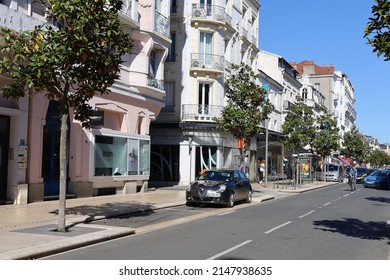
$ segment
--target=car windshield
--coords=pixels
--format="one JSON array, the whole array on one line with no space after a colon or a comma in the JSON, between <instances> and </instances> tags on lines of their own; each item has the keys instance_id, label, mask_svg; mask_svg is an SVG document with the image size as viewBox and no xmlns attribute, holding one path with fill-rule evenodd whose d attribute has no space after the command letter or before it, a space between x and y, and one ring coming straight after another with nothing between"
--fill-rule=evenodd
<instances>
[{"instance_id":1,"label":"car windshield","mask_svg":"<svg viewBox=\"0 0 390 280\"><path fill-rule=\"evenodd\" d=\"M328 171L338 171L339 169L340 168L336 165L328 165L327 168Z\"/></svg>"},{"instance_id":2,"label":"car windshield","mask_svg":"<svg viewBox=\"0 0 390 280\"><path fill-rule=\"evenodd\" d=\"M231 173L229 172L211 171L206 171L197 179L201 180L205 180L222 181L226 181L230 179Z\"/></svg>"},{"instance_id":3,"label":"car windshield","mask_svg":"<svg viewBox=\"0 0 390 280\"><path fill-rule=\"evenodd\" d=\"M365 168L357 168L357 174L359 174L359 175L367 173L367 169Z\"/></svg>"},{"instance_id":4,"label":"car windshield","mask_svg":"<svg viewBox=\"0 0 390 280\"><path fill-rule=\"evenodd\" d=\"M386 177L390 176L390 172L389 171L377 170L378 171L374 171L371 175L372 176L382 177Z\"/></svg>"}]
</instances>

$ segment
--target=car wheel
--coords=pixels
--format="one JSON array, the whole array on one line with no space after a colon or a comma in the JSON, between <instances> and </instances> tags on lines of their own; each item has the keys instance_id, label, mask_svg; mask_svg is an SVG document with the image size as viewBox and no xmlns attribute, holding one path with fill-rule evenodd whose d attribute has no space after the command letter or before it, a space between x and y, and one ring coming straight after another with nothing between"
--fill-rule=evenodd
<instances>
[{"instance_id":1,"label":"car wheel","mask_svg":"<svg viewBox=\"0 0 390 280\"><path fill-rule=\"evenodd\" d=\"M227 206L230 208L232 208L234 206L235 200L235 196L233 192L231 192L229 196L229 198Z\"/></svg>"},{"instance_id":2,"label":"car wheel","mask_svg":"<svg viewBox=\"0 0 390 280\"><path fill-rule=\"evenodd\" d=\"M252 190L249 190L247 195L246 202L247 203L251 203L252 201L252 194L253 194Z\"/></svg>"}]
</instances>

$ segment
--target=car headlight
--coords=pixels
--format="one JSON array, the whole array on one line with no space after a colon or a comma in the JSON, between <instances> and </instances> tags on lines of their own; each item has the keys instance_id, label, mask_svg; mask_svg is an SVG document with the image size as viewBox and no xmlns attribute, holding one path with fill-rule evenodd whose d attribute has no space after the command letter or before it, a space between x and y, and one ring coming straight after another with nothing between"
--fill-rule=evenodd
<instances>
[{"instance_id":1,"label":"car headlight","mask_svg":"<svg viewBox=\"0 0 390 280\"><path fill-rule=\"evenodd\" d=\"M190 192L191 190L192 185L190 184L186 189L187 192Z\"/></svg>"},{"instance_id":2,"label":"car headlight","mask_svg":"<svg viewBox=\"0 0 390 280\"><path fill-rule=\"evenodd\" d=\"M223 185L219 185L219 187L216 191L216 192L220 192L221 193L225 191L226 189L226 185L222 184Z\"/></svg>"}]
</instances>

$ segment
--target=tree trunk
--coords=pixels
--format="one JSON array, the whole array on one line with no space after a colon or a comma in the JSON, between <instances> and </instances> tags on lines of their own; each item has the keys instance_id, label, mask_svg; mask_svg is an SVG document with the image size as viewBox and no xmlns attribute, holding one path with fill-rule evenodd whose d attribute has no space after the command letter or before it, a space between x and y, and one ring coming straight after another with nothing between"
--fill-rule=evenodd
<instances>
[{"instance_id":1,"label":"tree trunk","mask_svg":"<svg viewBox=\"0 0 390 280\"><path fill-rule=\"evenodd\" d=\"M67 143L68 135L68 113L63 110L61 118L61 123L60 146L60 173L59 200L58 223L57 231L62 232L66 232L66 216L65 212L66 208L66 196L67 174L67 162L68 150L67 152L68 147Z\"/></svg>"}]
</instances>

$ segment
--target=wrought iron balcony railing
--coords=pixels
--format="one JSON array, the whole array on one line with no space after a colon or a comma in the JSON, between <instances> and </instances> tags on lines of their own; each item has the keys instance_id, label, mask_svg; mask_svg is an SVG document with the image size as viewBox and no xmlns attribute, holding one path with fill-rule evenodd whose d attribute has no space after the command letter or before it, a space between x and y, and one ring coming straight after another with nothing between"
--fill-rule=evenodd
<instances>
[{"instance_id":1,"label":"wrought iron balcony railing","mask_svg":"<svg viewBox=\"0 0 390 280\"><path fill-rule=\"evenodd\" d=\"M148 86L154 87L159 89L164 90L164 82L161 80L159 80L155 78L148 76L147 79Z\"/></svg>"},{"instance_id":2,"label":"wrought iron balcony railing","mask_svg":"<svg viewBox=\"0 0 390 280\"><path fill-rule=\"evenodd\" d=\"M224 7L217 6L213 5L203 4L196 3L198 4L192 4L192 18L197 19L204 19L213 20L221 22L225 22L227 18L226 16L226 12Z\"/></svg>"},{"instance_id":3,"label":"wrought iron balcony railing","mask_svg":"<svg viewBox=\"0 0 390 280\"><path fill-rule=\"evenodd\" d=\"M223 106L208 105L195 104L186 104L182 105L182 121L188 121L211 122L215 122L215 118L217 118L221 117L221 112L223 108Z\"/></svg>"},{"instance_id":4,"label":"wrought iron balcony railing","mask_svg":"<svg viewBox=\"0 0 390 280\"><path fill-rule=\"evenodd\" d=\"M191 68L200 68L212 70L224 71L225 68L228 64L226 60L225 60L223 56L210 54L202 53L192 53L191 56Z\"/></svg>"},{"instance_id":5,"label":"wrought iron balcony railing","mask_svg":"<svg viewBox=\"0 0 390 280\"><path fill-rule=\"evenodd\" d=\"M156 32L168 38L170 38L170 18L163 15L157 11L155 11L155 26L154 28Z\"/></svg>"}]
</instances>

